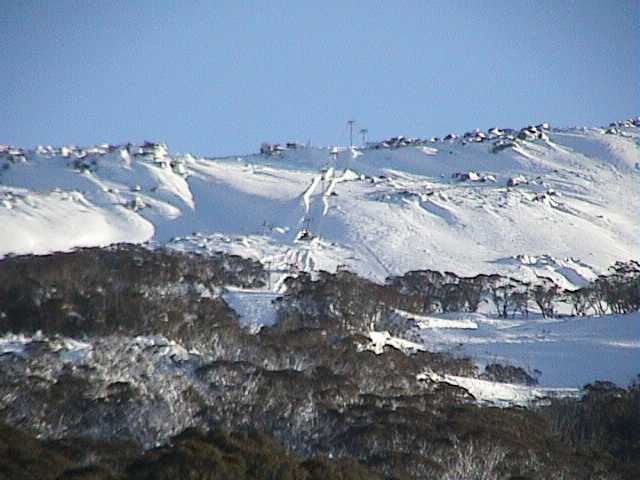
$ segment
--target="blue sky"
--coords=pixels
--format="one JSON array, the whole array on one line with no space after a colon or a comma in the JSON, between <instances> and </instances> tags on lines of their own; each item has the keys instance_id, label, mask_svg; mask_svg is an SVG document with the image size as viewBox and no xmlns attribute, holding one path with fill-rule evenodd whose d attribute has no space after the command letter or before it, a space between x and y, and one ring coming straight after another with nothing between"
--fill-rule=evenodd
<instances>
[{"instance_id":1,"label":"blue sky","mask_svg":"<svg viewBox=\"0 0 640 480\"><path fill-rule=\"evenodd\" d=\"M324 145L348 142L346 120L354 118L357 129L367 127L373 140L400 134L425 137L494 126L516 127L543 121L559 126L598 125L639 114L638 76L639 2L622 0L396 1L141 1L0 0L0 142L25 146L112 143L150 139L164 141L175 151L212 155L254 152L261 141L298 141Z\"/></svg>"}]
</instances>

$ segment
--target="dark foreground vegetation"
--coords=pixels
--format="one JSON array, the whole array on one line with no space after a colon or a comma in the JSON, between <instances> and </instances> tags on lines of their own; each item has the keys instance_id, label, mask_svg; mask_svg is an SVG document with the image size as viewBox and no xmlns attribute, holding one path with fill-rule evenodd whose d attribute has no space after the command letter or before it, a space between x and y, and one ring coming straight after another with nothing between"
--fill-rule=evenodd
<instances>
[{"instance_id":1,"label":"dark foreground vegetation","mask_svg":"<svg viewBox=\"0 0 640 480\"><path fill-rule=\"evenodd\" d=\"M420 474L416 475L411 471L415 467L410 456L399 452L369 462L367 466L350 457L329 458L323 455L305 459L284 449L272 436L249 429L230 434L218 429L202 430L188 429L175 436L165 445L145 451L133 442L72 437L44 440L5 424L0 424L0 480L168 480L173 479L196 480L290 480L356 480L392 478L399 479L420 478L477 479L503 478L515 480L558 478L610 478L635 479L640 471L640 388L637 384L626 390L608 385L594 384L586 387L582 400L561 400L534 413L506 411L491 409L466 412L487 422L515 422L531 417L524 426L551 421L557 432L552 441L536 436L520 438L522 443L543 442L542 454L548 459L513 454L515 450L507 445L482 444L478 439L471 441L459 440L452 452L440 466L435 459L422 465ZM556 470L548 458L563 450L572 452L569 458L557 459ZM381 464L390 464L387 468L380 468ZM388 467L392 473L385 476Z\"/></svg>"},{"instance_id":2,"label":"dark foreground vegetation","mask_svg":"<svg viewBox=\"0 0 640 480\"><path fill-rule=\"evenodd\" d=\"M175 480L324 480L329 479L352 480L381 479L383 478L352 459L344 458L334 460L318 457L305 460L286 451L267 435L253 431L235 434L228 434L217 429L206 433L190 429L176 436L167 445L143 452L130 443L109 441L96 441L80 438L43 441L10 427L0 424L0 479L5 480Z\"/></svg>"},{"instance_id":3,"label":"dark foreground vegetation","mask_svg":"<svg viewBox=\"0 0 640 480\"><path fill-rule=\"evenodd\" d=\"M410 355L387 346L380 355L369 350L369 329L403 330L410 321L393 314L396 309L418 313L457 308L474 310L482 300L512 298L493 291L488 277L465 279L435 272L413 272L378 286L347 272L289 278L286 293L278 302L279 323L252 335L243 328L220 294L225 286L259 287L266 277L258 263L231 256L204 257L123 245L107 249L87 249L65 254L8 258L0 262L0 334L31 334L13 339L22 346L0 355L0 478L159 479L325 478L544 479L640 478L640 387L636 383L625 390L604 382L586 386L582 399L556 399L528 408L498 408L478 405L468 391L448 383L418 378L424 372L500 378L521 376L510 367L494 365L481 374L469 360L438 353L420 352ZM625 299L636 291L637 263L620 273L621 264L604 281L629 283ZM611 307L626 311L636 298Z\"/></svg>"}]
</instances>

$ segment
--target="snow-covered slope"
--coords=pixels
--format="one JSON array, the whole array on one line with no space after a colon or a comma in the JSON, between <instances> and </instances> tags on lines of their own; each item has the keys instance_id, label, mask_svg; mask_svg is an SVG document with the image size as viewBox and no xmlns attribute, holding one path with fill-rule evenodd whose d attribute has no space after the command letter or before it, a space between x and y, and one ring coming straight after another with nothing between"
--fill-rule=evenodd
<instances>
[{"instance_id":1,"label":"snow-covered slope","mask_svg":"<svg viewBox=\"0 0 640 480\"><path fill-rule=\"evenodd\" d=\"M100 146L89 149L40 147L32 152L10 147L0 148L0 253L39 253L124 241L169 243L173 248L203 251L223 250L259 259L273 271L273 285L290 270L336 270L340 265L379 282L389 275L422 268L452 271L464 275L499 272L530 279L537 275L550 276L567 288L587 282L614 262L638 257L638 146L640 130L634 122L612 129L533 129L516 139L498 131L442 141L420 142L395 148L380 144L359 149L298 148L273 154L214 159L169 154L163 145Z\"/></svg>"},{"instance_id":2,"label":"snow-covered slope","mask_svg":"<svg viewBox=\"0 0 640 480\"><path fill-rule=\"evenodd\" d=\"M418 327L408 334L409 339L425 346L427 350L454 352L474 359L479 366L495 363L519 366L533 375L542 387L561 388L578 388L597 379L605 379L624 386L628 385L640 372L640 314L636 313L624 315L610 315L599 317L570 317L546 319L533 315L528 318L501 319L489 314L473 313L454 313L434 316L441 322L434 327L418 323ZM460 327L463 322L475 324L476 328Z\"/></svg>"},{"instance_id":3,"label":"snow-covered slope","mask_svg":"<svg viewBox=\"0 0 640 480\"><path fill-rule=\"evenodd\" d=\"M347 269L379 282L390 276L418 269L452 271L460 275L500 273L527 280L546 275L565 288L583 286L617 260L640 259L638 210L640 120L605 129L561 129L535 128L509 133L494 130L446 140L386 142L354 149L298 147L270 154L225 158L202 158L170 154L163 145L155 144L25 150L0 146L0 255L47 252L122 242L148 242L201 253L222 251L260 260L270 272L268 288L260 291L226 289L225 298L245 326L255 331L276 321L273 303L286 276L296 272ZM478 399L511 403L551 394L550 388L577 388L600 377L624 384L636 374L640 348L637 314L599 318L503 320L484 313L419 317L399 311L417 320L412 336L400 339L383 332L371 332L371 349L377 352L387 345L410 351L423 349L452 351L471 356L481 365L496 362L511 363L539 374L540 389L499 385L479 379L449 378L445 380L473 390ZM18 343L0 345L0 354Z\"/></svg>"}]
</instances>

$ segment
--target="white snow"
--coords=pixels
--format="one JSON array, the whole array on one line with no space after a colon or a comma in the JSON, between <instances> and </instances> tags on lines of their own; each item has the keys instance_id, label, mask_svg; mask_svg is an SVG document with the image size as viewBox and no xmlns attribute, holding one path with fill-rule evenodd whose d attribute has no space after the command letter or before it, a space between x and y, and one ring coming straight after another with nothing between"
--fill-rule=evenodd
<instances>
[{"instance_id":1,"label":"white snow","mask_svg":"<svg viewBox=\"0 0 640 480\"><path fill-rule=\"evenodd\" d=\"M6 334L0 338L0 355L8 353L19 354L23 354L28 346L32 343L46 340L51 351L60 354L63 360L72 362L85 357L91 353L92 345L89 343L65 337L54 337L50 338L46 337L39 331L32 336L21 334Z\"/></svg>"},{"instance_id":2,"label":"white snow","mask_svg":"<svg viewBox=\"0 0 640 480\"><path fill-rule=\"evenodd\" d=\"M276 311L273 302L279 295L270 291L242 289L227 287L223 297L232 309L238 314L240 323L244 327L255 333L260 330L263 326L270 326L276 323Z\"/></svg>"},{"instance_id":3,"label":"white snow","mask_svg":"<svg viewBox=\"0 0 640 480\"><path fill-rule=\"evenodd\" d=\"M440 375L433 372L427 372L418 375L418 379L427 379L438 382L444 382L459 386L466 389L474 396L477 401L498 406L506 406L517 405L526 406L534 402L553 397L566 396L578 396L579 390L575 389L527 387L529 386L495 382L475 378L450 375Z\"/></svg>"},{"instance_id":4,"label":"white snow","mask_svg":"<svg viewBox=\"0 0 640 480\"><path fill-rule=\"evenodd\" d=\"M409 341L408 340L390 335L388 331L372 331L368 333L372 343L365 348L377 354L383 353L384 347L388 345L407 353L412 353L418 351L424 351L425 347L421 344Z\"/></svg>"},{"instance_id":5,"label":"white snow","mask_svg":"<svg viewBox=\"0 0 640 480\"><path fill-rule=\"evenodd\" d=\"M24 153L25 162L0 161L8 166L0 175L0 253L38 253L125 241L140 242L151 240L162 243L197 233L235 238L265 236L261 249L254 252L259 260L291 250L302 251L312 260L314 269L345 267L379 282L387 276L421 268L452 271L460 274L501 273L530 279L536 275L548 276L564 286L580 286L616 261L638 257L637 128L629 128L629 137L605 134L600 130L549 130L549 141L520 141L517 148L491 153L491 143L450 141L391 149L361 149L355 157L349 149L300 148L270 156L252 156L212 159L166 154L162 145L157 149L161 154L136 155L135 148L101 146L84 151L84 172L74 168L78 153L55 156L52 149ZM450 174L462 171L480 172L498 182L453 182ZM295 239L305 226L320 243L303 247ZM504 187L507 178L526 177L529 182L511 190ZM534 265L508 260L521 256L550 260Z\"/></svg>"},{"instance_id":6,"label":"white snow","mask_svg":"<svg viewBox=\"0 0 640 480\"><path fill-rule=\"evenodd\" d=\"M516 141L513 146L492 154L492 142L450 140L390 149L300 148L275 154L220 158L198 158L167 153L165 147L98 146L90 149L65 148L24 151L11 147L0 152L0 255L38 253L123 242L152 242L180 250L233 253L260 260L270 272L268 292L228 291L225 296L248 328L255 329L275 321L271 301L281 290L284 277L299 272L336 271L342 267L375 281L416 269L450 271L462 275L499 273L530 281L544 275L566 288L582 287L616 261L640 258L638 141L640 134L638 127L620 127L620 134L608 134L602 129L545 129L545 138ZM542 387L577 387L599 378L624 384L640 370L638 315L544 321L536 318L503 320L479 314L416 317L420 329L411 340L430 348L470 354L480 363L502 361L541 371ZM452 173L473 171L492 181L456 182ZM507 189L508 178L525 178L527 182ZM20 342L4 341L2 348L19 348ZM303 229L309 229L308 240L298 236Z\"/></svg>"},{"instance_id":7,"label":"white snow","mask_svg":"<svg viewBox=\"0 0 640 480\"><path fill-rule=\"evenodd\" d=\"M21 334L7 334L0 338L0 354L11 353L21 353L25 350L25 345L31 341L31 338Z\"/></svg>"},{"instance_id":8,"label":"white snow","mask_svg":"<svg viewBox=\"0 0 640 480\"><path fill-rule=\"evenodd\" d=\"M425 345L430 351L446 351L472 358L481 366L491 363L509 364L522 367L539 380L540 386L552 388L580 388L593 381L605 379L626 387L640 372L640 312L631 314L596 317L570 317L546 320L539 317L501 319L490 315L478 314L446 314L443 318L473 321L478 325L478 329L440 328L417 328L407 339Z\"/></svg>"},{"instance_id":9,"label":"white snow","mask_svg":"<svg viewBox=\"0 0 640 480\"><path fill-rule=\"evenodd\" d=\"M432 329L436 328L455 329L478 329L478 324L474 321L467 318L457 319L445 318L433 316L419 315L396 309L395 313L404 318L414 320L420 329Z\"/></svg>"}]
</instances>

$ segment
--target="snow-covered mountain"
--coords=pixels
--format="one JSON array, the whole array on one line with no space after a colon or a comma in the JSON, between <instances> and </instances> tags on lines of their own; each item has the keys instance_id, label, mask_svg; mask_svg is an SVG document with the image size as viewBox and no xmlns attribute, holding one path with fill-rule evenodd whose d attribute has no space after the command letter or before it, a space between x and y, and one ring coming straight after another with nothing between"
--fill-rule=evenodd
<instances>
[{"instance_id":1,"label":"snow-covered mountain","mask_svg":"<svg viewBox=\"0 0 640 480\"><path fill-rule=\"evenodd\" d=\"M545 124L516 131L493 129L429 140L396 137L359 147L262 146L260 154L209 159L170 153L165 145L156 143L25 149L0 144L0 434L16 436L3 424L35 432L44 439L135 442L142 449L183 440L186 428L208 426L234 431L249 428L272 433L279 443L302 457L352 457L386 475L397 470L409 478L468 478L459 472L539 472L541 478L594 478L594 472L633 469L636 442L627 432L637 430L638 368L640 364L638 212L640 118L601 128L552 129ZM121 243L126 244L44 256L15 256ZM90 454L73 462L87 466L105 460ZM571 456L586 446L599 454Z\"/></svg>"},{"instance_id":2,"label":"snow-covered mountain","mask_svg":"<svg viewBox=\"0 0 640 480\"><path fill-rule=\"evenodd\" d=\"M638 198L640 121L633 120L602 128L557 129L542 125L517 131L494 129L426 141L398 138L357 148L263 147L263 153L228 158L197 158L169 153L163 144L22 149L8 146L0 148L0 255L48 252L118 242L154 242L197 251L227 251L260 260L274 272L346 268L376 281L411 270L427 268L467 275L496 272L532 280L536 275L549 276L565 287L580 286L618 260L638 258Z\"/></svg>"}]
</instances>

